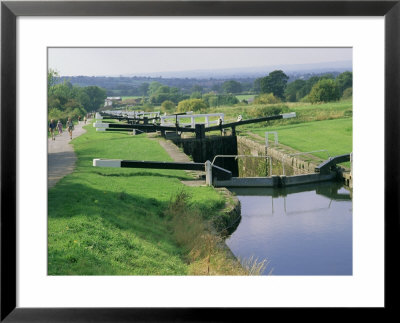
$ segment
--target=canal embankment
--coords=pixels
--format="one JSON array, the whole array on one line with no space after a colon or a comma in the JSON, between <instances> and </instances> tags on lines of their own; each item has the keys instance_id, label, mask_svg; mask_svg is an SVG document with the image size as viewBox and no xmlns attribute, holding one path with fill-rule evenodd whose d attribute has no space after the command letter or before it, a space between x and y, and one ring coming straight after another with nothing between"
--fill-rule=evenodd
<instances>
[{"instance_id":1,"label":"canal embankment","mask_svg":"<svg viewBox=\"0 0 400 323\"><path fill-rule=\"evenodd\" d=\"M225 238L235 231L241 220L241 208L239 199L230 191L224 187L213 188L225 198L225 204L223 208L220 212L220 215L213 217L212 226L212 232L220 237ZM183 150L183 149L175 145L173 141L149 134L148 136L153 139L158 141L161 147L163 147L173 160L179 162L189 162L193 159L187 155ZM205 172L197 171L185 171L193 177L193 180L185 180L181 181L184 185L191 186L202 186L206 185L205 178ZM230 258L236 259L233 255L222 238L219 245L224 250ZM196 141L186 141L192 144L187 145L192 148L186 151L192 151L193 147L196 147ZM213 147L218 150L220 146L221 140L217 141L210 141L218 144L218 147ZM211 145L209 141L207 145Z\"/></svg>"},{"instance_id":2,"label":"canal embankment","mask_svg":"<svg viewBox=\"0 0 400 323\"><path fill-rule=\"evenodd\" d=\"M316 176L315 170L325 159L316 156L309 152L301 152L279 143L269 143L268 148L265 142L260 142L261 137L254 135L249 135L248 137L240 136L237 137L237 145L239 155L245 155L262 157L267 156L264 158L243 158L239 159L239 177L258 177L273 176L269 179L254 179L256 186L262 186L263 180L267 186L279 186L300 184L315 181L319 181L317 177L320 177L320 181L329 180L334 180L333 174L324 176ZM352 178L350 169L339 165L337 172L338 180L343 182L347 187L352 188ZM282 180L285 183L275 183ZM308 175L312 176L309 181ZM281 178L274 178L274 175Z\"/></svg>"},{"instance_id":3,"label":"canal embankment","mask_svg":"<svg viewBox=\"0 0 400 323\"><path fill-rule=\"evenodd\" d=\"M195 255L188 249L177 242L174 232L179 231L172 224L167 212L174 198L182 191L188 195L188 215L197 210L204 224L219 216L227 222L222 221L221 227L226 227L230 220L235 218L234 205L229 212L226 195L213 188L205 186L187 186L181 182L193 180L192 175L180 170L131 169L127 168L97 168L92 165L94 158L149 160L167 161L172 159L159 143L150 139L144 134L135 136L125 133L100 133L90 126L86 126L87 132L71 141L77 156L75 171L61 179L48 193L48 275L175 275L210 274L221 275L228 274L244 274L243 268L231 266L235 263L223 253L206 253L206 248L199 254ZM223 258L227 261L224 266L221 265Z\"/></svg>"}]
</instances>

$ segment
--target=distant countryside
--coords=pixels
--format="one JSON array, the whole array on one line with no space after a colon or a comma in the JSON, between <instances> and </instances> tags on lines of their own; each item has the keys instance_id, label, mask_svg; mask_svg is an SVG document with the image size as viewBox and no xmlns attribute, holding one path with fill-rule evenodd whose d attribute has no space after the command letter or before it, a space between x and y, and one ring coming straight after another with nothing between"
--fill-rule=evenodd
<instances>
[{"instance_id":1,"label":"distant countryside","mask_svg":"<svg viewBox=\"0 0 400 323\"><path fill-rule=\"evenodd\" d=\"M160 111L165 114L171 114L192 111L196 113L224 113L226 120L234 120L240 115L244 118L253 118L292 111L297 113L298 118L272 122L268 126L274 125L274 130L279 130L278 126L290 123L310 122L327 120L340 119L332 123L322 124L323 130L333 128L344 119L352 121L352 71L336 72L287 74L281 70L273 71L264 77L231 79L161 78L141 77L89 77L81 76L65 77L58 75L57 71L49 70L49 85L48 118L66 120L68 116L76 119L90 111L98 111L110 109L123 109L129 111ZM342 149L338 149L333 145L342 146L341 137L345 134L338 134L339 141L318 143L323 137L317 136L311 146L322 147L333 153L340 153ZM265 126L255 125L240 128L241 133L261 134L264 130ZM310 125L306 127L299 127L295 137L300 136L316 126ZM285 131L281 131L280 141L291 146L292 142L287 136ZM311 148L303 142L295 144L296 149ZM109 101L112 105L103 105L107 97L115 99ZM345 147L351 150L351 139ZM351 121L346 128L351 132Z\"/></svg>"}]
</instances>

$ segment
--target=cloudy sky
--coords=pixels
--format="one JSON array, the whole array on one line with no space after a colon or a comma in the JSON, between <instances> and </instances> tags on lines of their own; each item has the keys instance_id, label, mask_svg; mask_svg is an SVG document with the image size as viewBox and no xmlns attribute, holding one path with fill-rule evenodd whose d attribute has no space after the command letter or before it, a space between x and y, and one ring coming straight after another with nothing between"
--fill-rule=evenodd
<instances>
[{"instance_id":1,"label":"cloudy sky","mask_svg":"<svg viewBox=\"0 0 400 323\"><path fill-rule=\"evenodd\" d=\"M303 64L315 64L327 62L352 61L352 48L346 48L48 48L48 67L58 71L60 75L67 76L85 75L90 76L107 76L130 75L145 76L163 72L222 69L256 67L279 66L283 69L286 65Z\"/></svg>"}]
</instances>

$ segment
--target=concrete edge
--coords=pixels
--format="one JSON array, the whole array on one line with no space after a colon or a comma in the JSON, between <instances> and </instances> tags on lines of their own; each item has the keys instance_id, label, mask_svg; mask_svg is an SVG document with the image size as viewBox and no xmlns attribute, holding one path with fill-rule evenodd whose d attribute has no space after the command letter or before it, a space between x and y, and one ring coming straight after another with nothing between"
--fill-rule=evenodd
<instances>
[{"instance_id":1,"label":"concrete edge","mask_svg":"<svg viewBox=\"0 0 400 323\"><path fill-rule=\"evenodd\" d=\"M108 167L121 168L121 164L122 160L116 160L118 159L113 160L99 159L93 159L93 166L96 167Z\"/></svg>"}]
</instances>

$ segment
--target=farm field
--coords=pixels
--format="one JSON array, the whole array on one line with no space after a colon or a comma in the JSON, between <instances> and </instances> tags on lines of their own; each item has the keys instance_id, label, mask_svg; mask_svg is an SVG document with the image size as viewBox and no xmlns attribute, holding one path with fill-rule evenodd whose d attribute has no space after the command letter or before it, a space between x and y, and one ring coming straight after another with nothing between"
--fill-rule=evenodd
<instances>
[{"instance_id":1,"label":"farm field","mask_svg":"<svg viewBox=\"0 0 400 323\"><path fill-rule=\"evenodd\" d=\"M247 105L231 107L221 107L210 109L213 112L221 112L225 114L225 122L235 121L238 115L242 115L243 119L247 119L254 118L270 107L281 107L284 112L296 112L296 118L285 119L268 122L257 123L238 127L236 130L240 136L250 134L251 139L263 143L266 131L277 131L280 143L302 152L321 150L327 150L330 156L350 153L352 150L352 100L341 100L343 101L332 102L321 104L314 104L297 102L293 103L288 102L274 105ZM327 158L327 152L312 153L318 157L323 159ZM251 136L251 133L258 135L258 139ZM343 166L349 167L350 163L344 163Z\"/></svg>"},{"instance_id":2,"label":"farm field","mask_svg":"<svg viewBox=\"0 0 400 323\"><path fill-rule=\"evenodd\" d=\"M253 95L236 95L236 96L239 101L252 99L253 98L255 97L254 93Z\"/></svg>"},{"instance_id":3,"label":"farm field","mask_svg":"<svg viewBox=\"0 0 400 323\"><path fill-rule=\"evenodd\" d=\"M144 135L132 136L125 133L97 133L92 126L87 125L87 132L72 141L78 157L76 170L62 179L56 186L48 191L48 275L186 275L193 271L193 264L188 259L188 250L176 241L167 210L173 198L183 192L189 197L188 204L190 209L201 210L201 216L206 220L218 215L226 201L222 195L211 187L187 187L179 181L192 178L185 171L118 168L99 168L91 166L94 158L167 161L171 159L157 141L149 139Z\"/></svg>"},{"instance_id":4,"label":"farm field","mask_svg":"<svg viewBox=\"0 0 400 323\"><path fill-rule=\"evenodd\" d=\"M296 112L297 116L295 119L288 119L280 121L275 121L278 123L297 123L307 121L312 121L348 117L352 117L352 100L344 100L342 101L319 104L302 103L298 102L294 103L289 102L267 105L248 105L226 106L211 108L206 112L213 113L220 112L225 114L225 119L236 119L239 114L245 119L254 118L257 109L276 106L285 107L292 112Z\"/></svg>"},{"instance_id":5,"label":"farm field","mask_svg":"<svg viewBox=\"0 0 400 323\"><path fill-rule=\"evenodd\" d=\"M142 98L142 96L122 96L121 98L122 100L135 99Z\"/></svg>"},{"instance_id":6,"label":"farm field","mask_svg":"<svg viewBox=\"0 0 400 323\"><path fill-rule=\"evenodd\" d=\"M279 140L279 143L293 148L301 152L305 152L324 149L328 151L329 156L333 156L350 153L352 150L352 118L348 118L344 119L337 119L311 122L307 122L296 124L278 126L264 127L253 127L250 131L264 138L266 131L277 131ZM327 155L325 152L313 153L318 157L326 159Z\"/></svg>"}]
</instances>

